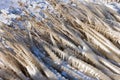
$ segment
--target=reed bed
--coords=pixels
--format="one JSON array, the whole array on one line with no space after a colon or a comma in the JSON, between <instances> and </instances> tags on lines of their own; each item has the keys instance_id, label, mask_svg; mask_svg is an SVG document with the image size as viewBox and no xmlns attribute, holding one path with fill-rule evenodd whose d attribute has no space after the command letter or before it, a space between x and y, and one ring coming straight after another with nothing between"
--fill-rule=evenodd
<instances>
[{"instance_id":1,"label":"reed bed","mask_svg":"<svg viewBox=\"0 0 120 80\"><path fill-rule=\"evenodd\" d=\"M27 22L26 28L22 30L20 29L16 29L8 26L2 23L0 23L0 74L1 80L120 80L120 15L116 12L102 4L89 3L85 2L85 4L76 0L72 0L68 3L67 4L56 0L48 0L48 1L53 7L55 11L50 13L49 9L43 10L44 14L48 17L39 22L34 19L36 18L30 18L29 14L30 13L26 11L27 18L25 18ZM25 17L21 17L21 19L19 20L21 20Z\"/></svg>"}]
</instances>

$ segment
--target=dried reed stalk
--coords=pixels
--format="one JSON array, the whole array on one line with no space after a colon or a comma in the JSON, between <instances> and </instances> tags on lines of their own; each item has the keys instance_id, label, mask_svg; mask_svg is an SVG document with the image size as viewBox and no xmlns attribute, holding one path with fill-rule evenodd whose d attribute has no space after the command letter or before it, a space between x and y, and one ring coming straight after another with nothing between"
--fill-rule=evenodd
<instances>
[{"instance_id":1,"label":"dried reed stalk","mask_svg":"<svg viewBox=\"0 0 120 80\"><path fill-rule=\"evenodd\" d=\"M110 9L104 5L92 3L89 3L85 2L86 4L82 3L77 0L70 0L72 1L66 4L55 0L47 0L53 7L55 9L53 13L50 13L48 9L45 10L47 11L42 11L49 17L44 20L40 22L36 22L35 18L30 18L29 13L28 11L27 13L28 19L26 19L29 24L28 26L25 26L27 30L21 30L19 29L17 30L6 25L2 23L0 23L0 75L1 79L10 80L60 80L58 79L65 80L70 80L74 79L81 80L85 80L89 79L96 80L96 79L103 80L120 80L120 31L119 26L120 18L118 13ZM71 5L76 3L76 6Z\"/></svg>"}]
</instances>

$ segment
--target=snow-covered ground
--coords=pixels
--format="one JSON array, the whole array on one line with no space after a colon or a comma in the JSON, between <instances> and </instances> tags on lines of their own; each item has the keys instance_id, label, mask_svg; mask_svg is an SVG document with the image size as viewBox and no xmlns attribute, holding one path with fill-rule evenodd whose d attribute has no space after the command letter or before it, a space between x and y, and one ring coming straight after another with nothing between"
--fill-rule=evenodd
<instances>
[{"instance_id":1,"label":"snow-covered ground","mask_svg":"<svg viewBox=\"0 0 120 80\"><path fill-rule=\"evenodd\" d=\"M37 16L37 18L35 19L41 20L41 16L44 17L44 15L41 11L41 10L46 8L48 5L48 3L44 0L1 0L0 7L0 21L8 25L10 25L12 21L13 22L16 20L13 20L21 15L24 15L23 7L19 6L18 2L20 1L21 2L25 4L24 7L27 7L25 8L24 9L29 12L31 16ZM21 22L20 23L21 25Z\"/></svg>"},{"instance_id":2,"label":"snow-covered ground","mask_svg":"<svg viewBox=\"0 0 120 80\"><path fill-rule=\"evenodd\" d=\"M22 10L25 10L29 12L29 13L31 14L29 14L32 18L33 16L36 17L37 22L38 21L40 21L46 17L43 13L42 10L47 9L45 8L49 6L52 13L53 10L51 6L44 0L0 0L0 22L2 22L15 28L17 28L24 29L25 27L25 23L24 19L23 21L19 21L15 19L21 17L19 16L24 16L25 14L26 13ZM120 13L120 4L114 2L108 3L105 2L105 0L80 0L78 1L85 2L83 1L89 2L93 2L99 4L104 4L114 10ZM24 7L19 6L19 3L17 2L22 2L24 4L26 5L23 5ZM61 1L67 2L70 0L62 0Z\"/></svg>"},{"instance_id":3,"label":"snow-covered ground","mask_svg":"<svg viewBox=\"0 0 120 80\"><path fill-rule=\"evenodd\" d=\"M41 20L41 16L44 17L45 17L43 13L42 14L41 9L45 9L48 5L48 3L44 0L0 0L0 21L4 22L6 24L10 25L12 21L10 20L13 20L18 17L20 16L18 15L24 15L24 12L23 12L21 7L20 7L18 3L20 1L22 2L26 5L27 9L26 7L27 11L29 11L31 14L31 16L37 16L36 20L37 18L37 20ZM78 0L83 2L84 1L98 3L102 3L107 5L105 6L107 6L115 10L116 11L120 12L120 4L116 3L111 3L107 4L106 3L107 2L103 2L103 0L102 1L100 0ZM70 1L68 0L61 0L65 2Z\"/></svg>"},{"instance_id":4,"label":"snow-covered ground","mask_svg":"<svg viewBox=\"0 0 120 80\"><path fill-rule=\"evenodd\" d=\"M45 2L45 0L0 0L0 10L3 9L5 9L11 7L18 7L18 1L25 2L36 3L41 2ZM84 1L91 2L102 3L100 2L106 3L106 0L80 0L78 1ZM68 0L61 0L65 2L70 1ZM118 4L114 3L110 3L116 5L118 6Z\"/></svg>"}]
</instances>

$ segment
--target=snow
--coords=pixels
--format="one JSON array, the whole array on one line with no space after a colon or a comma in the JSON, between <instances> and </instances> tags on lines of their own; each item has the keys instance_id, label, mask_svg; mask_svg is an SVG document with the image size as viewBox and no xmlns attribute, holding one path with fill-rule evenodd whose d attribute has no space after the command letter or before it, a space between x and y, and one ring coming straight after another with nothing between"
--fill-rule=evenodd
<instances>
[{"instance_id":1,"label":"snow","mask_svg":"<svg viewBox=\"0 0 120 80\"><path fill-rule=\"evenodd\" d=\"M11 6L17 7L18 5L17 4L17 0L0 0L0 9L5 9L10 7Z\"/></svg>"},{"instance_id":2,"label":"snow","mask_svg":"<svg viewBox=\"0 0 120 80\"><path fill-rule=\"evenodd\" d=\"M11 21L12 23L11 19L14 18L18 17L18 16L13 14L7 15L8 14L4 12L4 13L0 15L0 21L6 24L10 25Z\"/></svg>"},{"instance_id":3,"label":"snow","mask_svg":"<svg viewBox=\"0 0 120 80\"><path fill-rule=\"evenodd\" d=\"M109 7L114 10L118 12L119 14L120 12L120 4L115 2L113 2L108 4L105 6Z\"/></svg>"},{"instance_id":4,"label":"snow","mask_svg":"<svg viewBox=\"0 0 120 80\"><path fill-rule=\"evenodd\" d=\"M23 29L24 29L24 25L20 24L25 22L23 21L17 21L16 18L20 18L18 17L22 15L23 17L25 14L26 13L22 10L25 10L30 13L31 18L32 17L34 16L37 18L35 19L39 21L46 17L43 13L42 10L46 9L49 4L44 0L1 0L0 7L0 21L8 25L13 25L11 26L15 25L18 26ZM24 8L20 6L19 7L18 1L20 1L24 3L24 5L25 3Z\"/></svg>"},{"instance_id":5,"label":"snow","mask_svg":"<svg viewBox=\"0 0 120 80\"><path fill-rule=\"evenodd\" d=\"M0 5L0 21L3 22L8 25L11 25L13 21L14 23L15 19L16 17L17 19L20 15L24 15L25 13L23 12L23 8L20 7L18 3L18 1L20 1L24 3L25 3L25 4L26 9L24 9L32 14L30 14L32 18L33 16L37 18L36 19L37 21L41 21L43 19L47 17L43 14L42 10L44 10L48 7L46 6L49 6L52 13L52 10L53 12L52 7L50 7L49 3L48 3L44 0L1 0ZM106 5L108 7L109 7L114 10L119 12L120 14L120 4L113 2L115 3L112 3L106 4L106 2L102 0L78 0L82 2L83 2L87 1L85 2L92 2L101 4L102 3ZM17 21L17 26L21 27L20 28L24 27L23 24L22 26L20 21ZM67 3L69 0L61 0L59 1L63 1ZM74 4L73 6L75 6Z\"/></svg>"}]
</instances>

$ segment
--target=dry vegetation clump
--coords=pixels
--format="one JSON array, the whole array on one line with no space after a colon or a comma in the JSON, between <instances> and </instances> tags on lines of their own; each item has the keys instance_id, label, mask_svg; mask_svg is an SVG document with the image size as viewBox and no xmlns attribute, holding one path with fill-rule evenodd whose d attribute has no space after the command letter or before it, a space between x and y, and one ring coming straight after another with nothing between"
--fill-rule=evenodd
<instances>
[{"instance_id":1,"label":"dry vegetation clump","mask_svg":"<svg viewBox=\"0 0 120 80\"><path fill-rule=\"evenodd\" d=\"M1 22L0 29L0 75L1 79L6 80L98 80L120 80L120 16L118 13L103 5L91 3L87 4L89 3L84 4L75 0L72 1L66 4L55 0L48 0L48 1L53 7L57 13L50 13L48 9L44 10L43 12L49 17L39 22L34 19L36 18L30 18L29 14L27 14L27 22L26 29L22 30L20 29L16 29L9 27ZM72 5L76 3L76 6Z\"/></svg>"}]
</instances>

